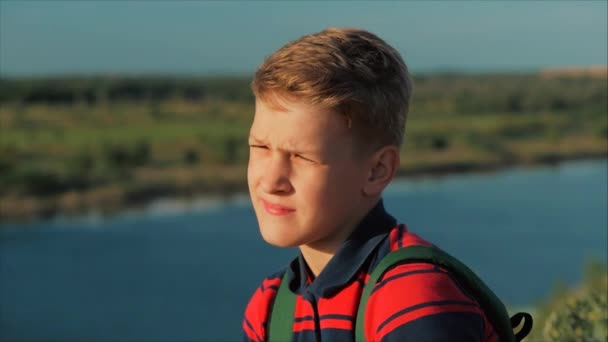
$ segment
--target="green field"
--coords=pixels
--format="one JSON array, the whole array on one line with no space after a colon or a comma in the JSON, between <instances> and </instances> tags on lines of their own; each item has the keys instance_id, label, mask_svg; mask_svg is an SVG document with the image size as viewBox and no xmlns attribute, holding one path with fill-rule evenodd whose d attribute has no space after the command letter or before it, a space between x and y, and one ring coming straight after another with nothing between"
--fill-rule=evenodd
<instances>
[{"instance_id":1,"label":"green field","mask_svg":"<svg viewBox=\"0 0 608 342\"><path fill-rule=\"evenodd\" d=\"M247 132L254 111L253 98L248 88L249 80L236 78L182 79L156 77L124 78L100 78L84 78L0 80L0 219L30 218L65 213L76 213L93 208L110 211L141 205L160 197L191 197L205 195L227 195L246 190ZM543 77L531 74L479 75L437 74L416 77L414 94L403 147L401 176L485 170L520 164L553 163L564 159L606 157L608 153L608 90L606 77Z\"/></svg>"}]
</instances>

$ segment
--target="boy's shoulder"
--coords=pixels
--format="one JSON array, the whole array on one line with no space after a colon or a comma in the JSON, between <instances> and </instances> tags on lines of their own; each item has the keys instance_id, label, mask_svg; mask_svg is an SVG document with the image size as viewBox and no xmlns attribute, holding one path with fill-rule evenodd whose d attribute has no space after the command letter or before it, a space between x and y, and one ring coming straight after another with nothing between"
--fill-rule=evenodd
<instances>
[{"instance_id":1,"label":"boy's shoulder","mask_svg":"<svg viewBox=\"0 0 608 342\"><path fill-rule=\"evenodd\" d=\"M287 266L264 278L259 286L255 290L248 303L245 310L244 318L242 327L246 336L246 340L255 341L264 341L265 331L267 321L270 316L270 311L283 276L287 270Z\"/></svg>"},{"instance_id":2,"label":"boy's shoulder","mask_svg":"<svg viewBox=\"0 0 608 342\"><path fill-rule=\"evenodd\" d=\"M255 290L250 300L250 304L261 304L262 302L266 302L272 299L278 290L282 279L284 275L287 270L288 266L286 266L263 278L261 283Z\"/></svg>"},{"instance_id":3,"label":"boy's shoulder","mask_svg":"<svg viewBox=\"0 0 608 342\"><path fill-rule=\"evenodd\" d=\"M478 303L449 271L432 263L417 262L398 265L387 270L374 286L366 306L366 336L373 336L379 340L384 338L395 339L407 339L413 336L424 336L434 340L449 340L449 335L458 340L457 336L470 336L472 340L489 340L493 330L485 314ZM375 263L371 265L370 270L374 269L382 258L391 252L411 246L424 246L437 248L433 244L408 230L406 225L398 225L390 231L388 240L380 249ZM451 332L449 327L455 327Z\"/></svg>"}]
</instances>

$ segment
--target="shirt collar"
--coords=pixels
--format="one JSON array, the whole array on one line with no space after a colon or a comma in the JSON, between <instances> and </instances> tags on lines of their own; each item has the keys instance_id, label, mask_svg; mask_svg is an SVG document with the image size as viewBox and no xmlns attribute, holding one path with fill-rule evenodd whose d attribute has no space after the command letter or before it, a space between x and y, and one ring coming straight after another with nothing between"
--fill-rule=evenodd
<instances>
[{"instance_id":1,"label":"shirt collar","mask_svg":"<svg viewBox=\"0 0 608 342\"><path fill-rule=\"evenodd\" d=\"M309 285L307 281L307 270L304 258L301 253L290 264L288 268L289 285L291 290L297 293L303 293L305 289L316 297L328 297L334 294L351 281L356 275L370 255L387 235L391 228L396 225L396 221L384 208L381 198L362 220L322 271Z\"/></svg>"}]
</instances>

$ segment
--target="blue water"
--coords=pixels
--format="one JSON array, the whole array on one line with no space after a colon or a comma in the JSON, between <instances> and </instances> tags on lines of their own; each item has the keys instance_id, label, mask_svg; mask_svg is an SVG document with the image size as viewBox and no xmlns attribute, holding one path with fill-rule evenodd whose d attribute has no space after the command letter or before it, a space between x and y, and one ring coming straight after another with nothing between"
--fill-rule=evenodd
<instances>
[{"instance_id":1,"label":"blue water","mask_svg":"<svg viewBox=\"0 0 608 342\"><path fill-rule=\"evenodd\" d=\"M0 227L0 341L229 341L241 339L240 324L245 303L262 278L288 262L296 250L283 250L267 246L259 237L253 212L246 199L219 205L212 205L202 209L171 210L161 207L141 213L131 213L105 219L93 215L75 219L60 219L28 224L5 224ZM460 258L478 273L509 306L532 305L548 294L558 279L572 285L581 279L583 262L591 258L605 259L608 252L607 183L607 160L566 163L560 166L531 169L513 169L497 173L394 182L385 194L385 203L390 212L420 235Z\"/></svg>"}]
</instances>

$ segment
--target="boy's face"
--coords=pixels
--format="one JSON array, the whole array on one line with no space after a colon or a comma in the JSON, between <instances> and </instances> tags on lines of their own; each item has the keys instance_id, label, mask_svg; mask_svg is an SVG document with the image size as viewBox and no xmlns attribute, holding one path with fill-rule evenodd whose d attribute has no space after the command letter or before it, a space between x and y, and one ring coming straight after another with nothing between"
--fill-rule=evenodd
<instances>
[{"instance_id":1,"label":"boy's face","mask_svg":"<svg viewBox=\"0 0 608 342\"><path fill-rule=\"evenodd\" d=\"M369 174L365 160L355 154L354 139L344 117L320 107L285 101L280 102L284 110L278 110L257 99L255 115L249 136L250 152L248 168L248 182L250 195L264 241L277 246L290 247L303 245L319 248L336 248L346 236L345 229L351 228L361 219L364 202L362 187Z\"/></svg>"}]
</instances>

